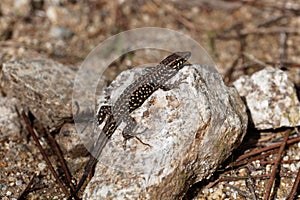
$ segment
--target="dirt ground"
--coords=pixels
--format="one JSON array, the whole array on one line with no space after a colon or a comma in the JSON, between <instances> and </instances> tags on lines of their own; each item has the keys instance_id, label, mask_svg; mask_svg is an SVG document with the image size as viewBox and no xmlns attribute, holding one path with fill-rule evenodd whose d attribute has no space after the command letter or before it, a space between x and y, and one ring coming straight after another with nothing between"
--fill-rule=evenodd
<instances>
[{"instance_id":1,"label":"dirt ground","mask_svg":"<svg viewBox=\"0 0 300 200\"><path fill-rule=\"evenodd\" d=\"M120 32L134 28L151 27L160 27L167 28L181 32L191 37L203 46L217 65L219 71L222 75L226 84L231 85L233 81L242 75L251 74L269 65L285 70L297 87L298 95L300 84L299 71L300 63L300 4L298 0L279 1L273 0L256 1L252 0L230 0L226 1L216 0L165 1L159 0L146 1L142 0L115 1L101 0L14 0L2 0L0 4L0 66L5 62L21 58L47 57L68 65L79 66L91 50L107 38ZM15 138L0 137L0 167L0 199L17 199L32 178L37 184L32 192L28 195L26 199L62 199L64 195L52 176L32 140L27 138L24 134L16 134ZM186 199L255 199L245 180L228 179L228 181L220 182L210 188L204 187L203 183L193 186ZM287 160L291 161L290 165L286 167L281 181L277 191L275 199L284 199L289 193L295 178L295 172L299 167L299 143L288 148ZM136 65L143 63L145 58L132 56L112 64L106 73L107 77L111 80L122 71ZM256 198L263 198L265 191L268 177L254 180ZM278 131L274 133L256 133L258 137L278 140L284 136ZM247 175L249 169L241 168L228 173L232 176L237 175ZM271 163L259 167L264 168L255 175L269 174ZM265 140L261 139L256 146L264 146ZM81 170L83 166L76 166L73 170ZM56 157L51 157L55 163ZM291 170L292 165L296 170Z\"/></svg>"}]
</instances>

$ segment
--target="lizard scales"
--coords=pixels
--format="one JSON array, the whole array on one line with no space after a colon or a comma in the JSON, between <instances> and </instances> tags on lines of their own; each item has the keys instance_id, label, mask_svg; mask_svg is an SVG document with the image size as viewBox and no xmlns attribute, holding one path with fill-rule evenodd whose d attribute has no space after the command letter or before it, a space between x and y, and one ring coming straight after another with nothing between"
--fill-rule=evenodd
<instances>
[{"instance_id":1,"label":"lizard scales","mask_svg":"<svg viewBox=\"0 0 300 200\"><path fill-rule=\"evenodd\" d=\"M185 64L191 55L191 53L187 51L188 52L176 52L168 56L164 59L154 68L145 74L141 76L124 90L115 102L113 106L105 105L100 107L97 114L98 125L102 124L106 118L106 122L92 150L92 156L86 165L84 173L81 178L79 183L73 193L69 198L70 199L79 191L88 175L95 165L100 154L107 142L120 124L125 121L126 125L122 133L125 141L133 137L131 134L136 125L136 121L129 114L141 106L152 94L154 92L159 89L168 90L165 86L165 83L174 76L176 75L179 70L183 68Z\"/></svg>"}]
</instances>

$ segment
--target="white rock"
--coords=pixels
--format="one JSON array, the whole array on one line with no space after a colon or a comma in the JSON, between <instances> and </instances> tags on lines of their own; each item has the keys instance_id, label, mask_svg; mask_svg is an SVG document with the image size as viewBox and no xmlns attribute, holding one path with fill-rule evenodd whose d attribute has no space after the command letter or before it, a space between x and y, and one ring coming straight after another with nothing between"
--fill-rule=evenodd
<instances>
[{"instance_id":1,"label":"white rock","mask_svg":"<svg viewBox=\"0 0 300 200\"><path fill-rule=\"evenodd\" d=\"M237 89L240 95L245 97L247 105L250 111L252 119L256 128L261 130L266 129L274 129L282 127L292 127L300 125L300 106L293 83L289 79L285 72L281 70L268 67L255 73L250 77L248 76L244 76L235 81L234 85Z\"/></svg>"},{"instance_id":2,"label":"white rock","mask_svg":"<svg viewBox=\"0 0 300 200\"><path fill-rule=\"evenodd\" d=\"M192 184L211 176L216 169L231 153L241 142L246 131L247 123L246 109L236 90L225 86L219 74L212 72L208 66L193 65L185 67L169 82L181 81L178 86L168 91L158 90L139 108L132 113L137 122L137 129L133 132L138 133L138 137L144 142L152 146L151 148L133 139L127 142L126 150L122 149L123 139L121 134L122 128L117 129L107 146L103 150L93 178L88 185L84 193L84 199L164 199L180 199ZM134 69L120 74L106 91L106 95L110 95L110 101L114 102L125 88L142 73L146 73L141 69ZM103 95L100 99L100 106L106 101Z\"/></svg>"}]
</instances>

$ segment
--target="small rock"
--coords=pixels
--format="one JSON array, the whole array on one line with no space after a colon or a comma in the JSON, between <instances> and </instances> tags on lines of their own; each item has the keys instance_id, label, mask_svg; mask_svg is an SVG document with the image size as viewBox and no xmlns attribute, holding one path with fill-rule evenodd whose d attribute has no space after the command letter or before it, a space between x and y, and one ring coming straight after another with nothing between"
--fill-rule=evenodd
<instances>
[{"instance_id":1,"label":"small rock","mask_svg":"<svg viewBox=\"0 0 300 200\"><path fill-rule=\"evenodd\" d=\"M52 27L50 30L50 35L51 37L63 40L70 39L68 38L72 37L73 33L72 31L65 27L57 26L56 27Z\"/></svg>"},{"instance_id":2,"label":"small rock","mask_svg":"<svg viewBox=\"0 0 300 200\"><path fill-rule=\"evenodd\" d=\"M28 16L30 14L31 8L31 0L15 0L14 3L14 10L15 8L14 12L18 15L24 16Z\"/></svg>"},{"instance_id":3,"label":"small rock","mask_svg":"<svg viewBox=\"0 0 300 200\"><path fill-rule=\"evenodd\" d=\"M108 143L103 150L96 168L94 176L88 185L82 198L91 200L96 199L141 199L181 199L189 187L194 183L210 177L217 168L242 141L247 125L247 120L246 108L235 89L226 87L218 73L212 72L208 66L202 65L185 66L178 74L169 81L170 85L179 81L176 87L168 91L158 90L145 101L143 105L131 114L137 122L137 128L135 132L140 140L150 145L150 147L134 139L127 141L126 150L123 149L122 127L117 129ZM114 102L125 88L141 74L146 72L136 68L120 74L105 91L106 95L110 95L110 102ZM100 99L99 105L103 105L107 101L104 94ZM94 139L85 142L94 143Z\"/></svg>"},{"instance_id":4,"label":"small rock","mask_svg":"<svg viewBox=\"0 0 300 200\"><path fill-rule=\"evenodd\" d=\"M46 12L46 14L48 18L51 22L53 24L61 26L67 26L71 27L80 24L80 18L81 18L80 14L75 11L67 8L66 7L58 6L52 5L54 6L48 6Z\"/></svg>"},{"instance_id":5,"label":"small rock","mask_svg":"<svg viewBox=\"0 0 300 200\"><path fill-rule=\"evenodd\" d=\"M43 162L39 163L38 164L38 168L41 172L42 171L48 166Z\"/></svg>"},{"instance_id":6,"label":"small rock","mask_svg":"<svg viewBox=\"0 0 300 200\"><path fill-rule=\"evenodd\" d=\"M245 97L248 108L249 108L252 119L256 128L261 130L266 129L274 129L282 127L292 127L300 125L300 106L293 83L289 80L287 74L281 70L272 68L273 67L268 67L255 73L250 77L248 76L244 76L240 78L233 83L237 89L240 95Z\"/></svg>"},{"instance_id":7,"label":"small rock","mask_svg":"<svg viewBox=\"0 0 300 200\"><path fill-rule=\"evenodd\" d=\"M49 6L46 11L46 14L48 18L52 23L56 23L58 22L59 14L61 12L66 13L67 11L59 11L62 10L66 10L63 8L61 8L57 6Z\"/></svg>"}]
</instances>

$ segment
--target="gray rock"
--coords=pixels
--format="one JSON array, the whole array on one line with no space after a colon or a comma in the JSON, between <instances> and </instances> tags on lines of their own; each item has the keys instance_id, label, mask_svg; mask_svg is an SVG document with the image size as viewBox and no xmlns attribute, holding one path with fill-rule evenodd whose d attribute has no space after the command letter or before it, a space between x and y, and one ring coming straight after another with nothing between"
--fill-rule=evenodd
<instances>
[{"instance_id":1,"label":"gray rock","mask_svg":"<svg viewBox=\"0 0 300 200\"><path fill-rule=\"evenodd\" d=\"M292 127L300 125L300 106L293 83L289 80L287 74L281 70L272 68L273 67L268 67L255 73L250 77L248 76L244 76L235 81L234 85L237 89L240 95L245 97L247 105L251 114L252 119L256 128L261 130L266 129L274 129L282 127Z\"/></svg>"},{"instance_id":2,"label":"gray rock","mask_svg":"<svg viewBox=\"0 0 300 200\"><path fill-rule=\"evenodd\" d=\"M175 77L170 80L170 84L179 81L177 86L168 91L158 90L139 108L132 113L137 122L137 128L134 132L143 142L148 144L152 147L143 144L135 139L127 141L126 150L123 149L123 139L121 134L122 128L117 129L110 141L103 150L96 168L94 176L85 190L83 197L90 200L97 199L178 199L183 196L189 187L194 183L210 177L216 169L231 153L241 142L246 131L247 123L246 108L235 89L226 87L218 73L213 73L208 66L193 65L183 68ZM106 95L110 95L110 101L114 102L123 90L145 70L141 69L133 69L120 74L106 90ZM100 98L100 105L105 104L105 95Z\"/></svg>"},{"instance_id":3,"label":"gray rock","mask_svg":"<svg viewBox=\"0 0 300 200\"><path fill-rule=\"evenodd\" d=\"M0 95L0 140L3 140L4 138L8 138L11 140L15 139L20 138L21 128L22 127L16 108L18 104L19 103L17 99L13 98L1 97Z\"/></svg>"},{"instance_id":4,"label":"gray rock","mask_svg":"<svg viewBox=\"0 0 300 200\"><path fill-rule=\"evenodd\" d=\"M55 26L50 29L50 35L51 37L59 39L64 40L68 39L73 36L74 33L68 28L66 27L59 26Z\"/></svg>"},{"instance_id":5,"label":"gray rock","mask_svg":"<svg viewBox=\"0 0 300 200\"><path fill-rule=\"evenodd\" d=\"M3 63L2 75L1 80L2 78L3 89L9 97L15 97L20 100L22 106L30 110L36 118L46 126L53 128L60 126L65 119L72 117L71 102L72 97L73 81L75 76L75 72L66 66L51 60L44 59L42 60L25 60Z\"/></svg>"},{"instance_id":6,"label":"gray rock","mask_svg":"<svg viewBox=\"0 0 300 200\"><path fill-rule=\"evenodd\" d=\"M74 124L69 123L65 123L61 128L60 132L56 136L56 140L60 147L65 157L66 156L71 158L75 158L88 155L88 151L86 149L78 136L76 128Z\"/></svg>"}]
</instances>

